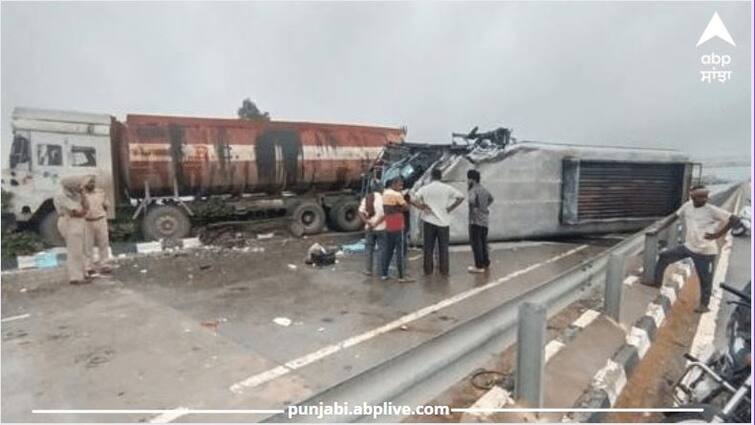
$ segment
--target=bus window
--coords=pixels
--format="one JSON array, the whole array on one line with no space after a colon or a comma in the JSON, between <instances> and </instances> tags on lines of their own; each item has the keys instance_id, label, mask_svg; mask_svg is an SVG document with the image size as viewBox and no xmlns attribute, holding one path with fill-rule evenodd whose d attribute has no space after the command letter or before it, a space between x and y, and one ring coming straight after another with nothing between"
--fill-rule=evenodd
<instances>
[{"instance_id":1,"label":"bus window","mask_svg":"<svg viewBox=\"0 0 755 425\"><path fill-rule=\"evenodd\" d=\"M30 148L30 144L28 139L22 136L16 135L12 143L10 156L9 161L10 168L13 169L22 164L30 164L31 160Z\"/></svg>"},{"instance_id":2,"label":"bus window","mask_svg":"<svg viewBox=\"0 0 755 425\"><path fill-rule=\"evenodd\" d=\"M63 166L62 156L62 147L59 145L47 144L38 145L37 153L38 165L43 166Z\"/></svg>"},{"instance_id":3,"label":"bus window","mask_svg":"<svg viewBox=\"0 0 755 425\"><path fill-rule=\"evenodd\" d=\"M71 151L72 157L72 161L71 166L76 167L96 167L96 151L94 147L72 146Z\"/></svg>"}]
</instances>

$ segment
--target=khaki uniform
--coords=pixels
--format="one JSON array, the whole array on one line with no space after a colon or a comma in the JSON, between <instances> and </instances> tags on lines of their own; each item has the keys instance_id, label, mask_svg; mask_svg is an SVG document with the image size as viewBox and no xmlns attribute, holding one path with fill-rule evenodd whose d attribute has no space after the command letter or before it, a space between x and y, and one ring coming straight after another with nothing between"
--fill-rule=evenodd
<instances>
[{"instance_id":1,"label":"khaki uniform","mask_svg":"<svg viewBox=\"0 0 755 425\"><path fill-rule=\"evenodd\" d=\"M88 270L99 269L106 266L109 259L109 235L106 208L110 206L107 197L103 190L97 188L90 192L85 192L84 195L88 201L89 209L85 218L86 222L85 248L86 264ZM96 245L98 249L98 257L95 262L93 249Z\"/></svg>"},{"instance_id":2,"label":"khaki uniform","mask_svg":"<svg viewBox=\"0 0 755 425\"><path fill-rule=\"evenodd\" d=\"M67 257L66 264L69 281L81 281L85 280L86 264L84 251L86 228L86 220L82 217L74 217L70 214L74 211L82 210L81 200L78 191L81 186L82 177L67 177L62 179L61 183L62 187L62 193L54 198L54 204L58 217L58 230L65 240L67 249Z\"/></svg>"}]
</instances>

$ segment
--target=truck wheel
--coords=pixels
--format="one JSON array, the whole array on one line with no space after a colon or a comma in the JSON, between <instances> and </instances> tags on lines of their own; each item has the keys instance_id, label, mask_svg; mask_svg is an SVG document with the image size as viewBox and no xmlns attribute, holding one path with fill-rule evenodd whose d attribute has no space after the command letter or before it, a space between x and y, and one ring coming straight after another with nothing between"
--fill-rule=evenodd
<instances>
[{"instance_id":1,"label":"truck wheel","mask_svg":"<svg viewBox=\"0 0 755 425\"><path fill-rule=\"evenodd\" d=\"M191 228L191 224L188 216L184 210L179 207L171 205L160 205L150 207L144 217L142 223L142 231L145 237L149 240L172 239L174 240L183 238L189 235Z\"/></svg>"},{"instance_id":2,"label":"truck wheel","mask_svg":"<svg viewBox=\"0 0 755 425\"><path fill-rule=\"evenodd\" d=\"M38 226L38 232L46 243L51 246L56 247L65 246L65 241L61 234L59 233L57 225L58 220L58 216L57 212L53 210L43 217Z\"/></svg>"},{"instance_id":3,"label":"truck wheel","mask_svg":"<svg viewBox=\"0 0 755 425\"><path fill-rule=\"evenodd\" d=\"M316 203L311 201L305 201L295 207L292 213L292 218L294 222L298 222L302 225L304 234L313 234L321 232L325 225L325 213L322 207Z\"/></svg>"},{"instance_id":4,"label":"truck wheel","mask_svg":"<svg viewBox=\"0 0 755 425\"><path fill-rule=\"evenodd\" d=\"M340 202L333 207L330 212L330 218L333 224L340 230L346 232L352 232L362 229L363 223L358 213L359 203L356 201L343 201L345 202Z\"/></svg>"}]
</instances>

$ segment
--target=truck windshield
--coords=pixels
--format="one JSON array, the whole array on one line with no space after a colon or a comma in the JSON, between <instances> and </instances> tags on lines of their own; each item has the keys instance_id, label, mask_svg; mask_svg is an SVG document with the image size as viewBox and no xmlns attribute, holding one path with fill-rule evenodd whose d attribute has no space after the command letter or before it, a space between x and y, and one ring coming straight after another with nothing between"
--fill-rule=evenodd
<instances>
[{"instance_id":1,"label":"truck windshield","mask_svg":"<svg viewBox=\"0 0 755 425\"><path fill-rule=\"evenodd\" d=\"M22 136L15 136L12 143L9 161L10 168L15 169L18 165L23 164L30 164L31 159L30 148L30 144L28 139Z\"/></svg>"}]
</instances>

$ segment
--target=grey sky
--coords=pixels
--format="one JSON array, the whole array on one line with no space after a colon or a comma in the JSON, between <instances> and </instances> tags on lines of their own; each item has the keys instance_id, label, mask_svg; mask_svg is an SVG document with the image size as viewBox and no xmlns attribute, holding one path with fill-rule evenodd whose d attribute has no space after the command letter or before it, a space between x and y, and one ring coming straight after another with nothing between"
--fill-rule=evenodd
<instances>
[{"instance_id":1,"label":"grey sky","mask_svg":"<svg viewBox=\"0 0 755 425\"><path fill-rule=\"evenodd\" d=\"M15 105L108 113L124 119L126 113L158 113L232 117L243 98L249 96L276 119L362 123L408 127L411 141L448 142L452 131L510 126L518 138L593 144L673 147L697 155L748 155L751 142L751 3L380 3L100 3L2 3L2 133L4 153L10 138L9 118ZM712 52L732 55L732 80L724 84L700 83L700 55ZM735 48L717 39L695 46L714 11L718 12L737 44Z\"/></svg>"}]
</instances>

